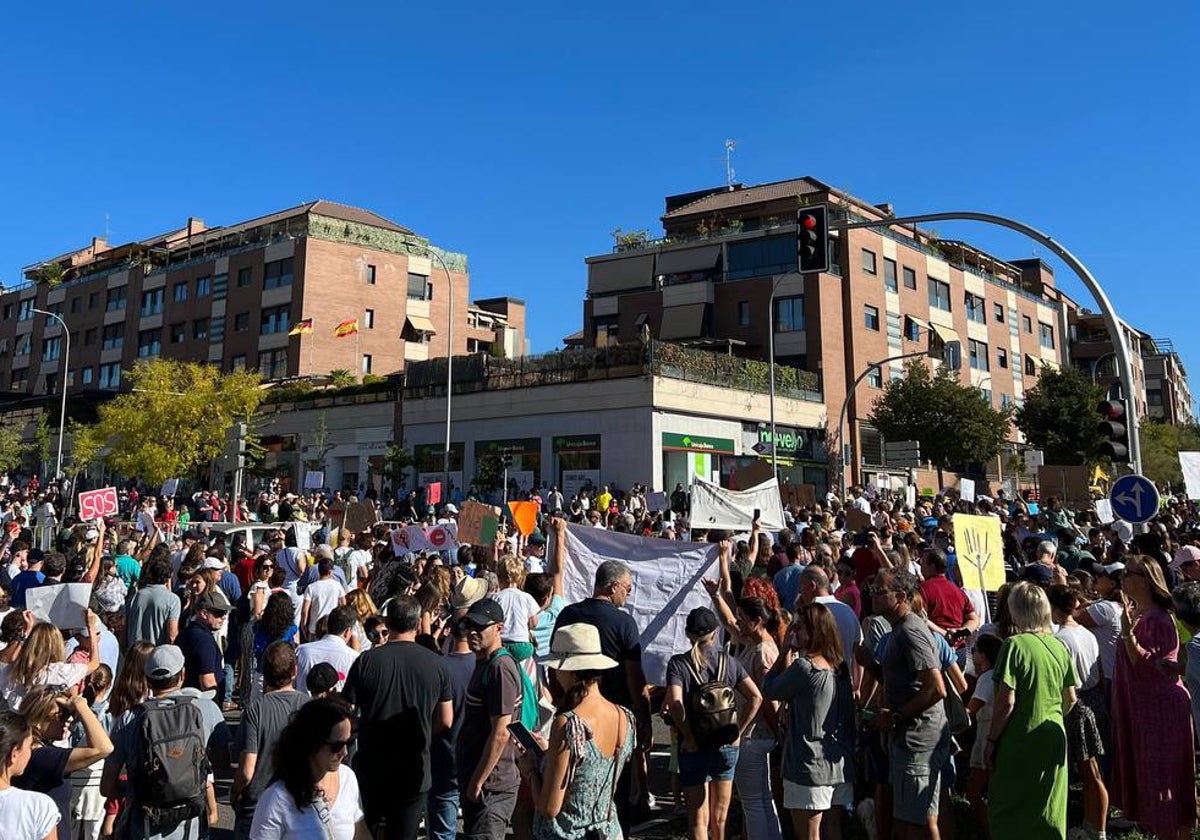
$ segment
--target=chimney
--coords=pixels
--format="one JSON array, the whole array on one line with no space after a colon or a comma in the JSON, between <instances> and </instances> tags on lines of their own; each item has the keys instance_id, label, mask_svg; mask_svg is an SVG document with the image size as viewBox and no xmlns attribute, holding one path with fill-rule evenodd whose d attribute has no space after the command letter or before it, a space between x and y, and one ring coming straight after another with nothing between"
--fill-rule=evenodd
<instances>
[{"instance_id":1,"label":"chimney","mask_svg":"<svg viewBox=\"0 0 1200 840\"><path fill-rule=\"evenodd\" d=\"M190 237L204 231L206 228L203 220L195 217L189 217L187 221L187 236Z\"/></svg>"},{"instance_id":2,"label":"chimney","mask_svg":"<svg viewBox=\"0 0 1200 840\"><path fill-rule=\"evenodd\" d=\"M109 249L107 239L103 237L92 237L91 252L93 257Z\"/></svg>"},{"instance_id":3,"label":"chimney","mask_svg":"<svg viewBox=\"0 0 1200 840\"><path fill-rule=\"evenodd\" d=\"M886 216L891 217L895 216L894 208L891 202L886 202L873 205Z\"/></svg>"}]
</instances>

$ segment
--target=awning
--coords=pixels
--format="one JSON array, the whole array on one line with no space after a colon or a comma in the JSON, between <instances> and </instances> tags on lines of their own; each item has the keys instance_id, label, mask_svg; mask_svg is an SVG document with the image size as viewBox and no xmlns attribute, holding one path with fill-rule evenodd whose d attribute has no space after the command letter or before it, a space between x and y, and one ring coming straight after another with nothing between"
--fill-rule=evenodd
<instances>
[{"instance_id":1,"label":"awning","mask_svg":"<svg viewBox=\"0 0 1200 840\"><path fill-rule=\"evenodd\" d=\"M700 337L703 331L704 319L707 303L695 303L665 308L662 313L662 319L658 337L662 340L674 340Z\"/></svg>"},{"instance_id":2,"label":"awning","mask_svg":"<svg viewBox=\"0 0 1200 840\"><path fill-rule=\"evenodd\" d=\"M590 263L588 267L588 292L593 295L610 293L640 288L650 288L653 284L654 254L646 254L641 256L622 257Z\"/></svg>"},{"instance_id":3,"label":"awning","mask_svg":"<svg viewBox=\"0 0 1200 840\"><path fill-rule=\"evenodd\" d=\"M437 331L432 321L427 317L415 314L408 314L406 318L408 325L415 330L432 334L436 334Z\"/></svg>"},{"instance_id":4,"label":"awning","mask_svg":"<svg viewBox=\"0 0 1200 840\"><path fill-rule=\"evenodd\" d=\"M913 323L926 332L927 336L931 334L935 336L943 343L959 340L957 332L953 328L946 326L929 322L910 315L903 316L909 321Z\"/></svg>"},{"instance_id":5,"label":"awning","mask_svg":"<svg viewBox=\"0 0 1200 840\"><path fill-rule=\"evenodd\" d=\"M659 275L686 274L698 271L708 271L714 268L722 250L720 245L709 245L697 248L665 252L658 255L655 274Z\"/></svg>"}]
</instances>

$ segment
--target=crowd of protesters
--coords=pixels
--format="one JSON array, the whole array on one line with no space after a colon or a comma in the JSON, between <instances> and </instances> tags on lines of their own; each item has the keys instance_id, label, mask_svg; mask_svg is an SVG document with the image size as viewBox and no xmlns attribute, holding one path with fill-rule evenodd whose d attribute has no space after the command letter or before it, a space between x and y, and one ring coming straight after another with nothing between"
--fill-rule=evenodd
<instances>
[{"instance_id":1,"label":"crowd of protesters","mask_svg":"<svg viewBox=\"0 0 1200 840\"><path fill-rule=\"evenodd\" d=\"M175 499L123 489L118 521L75 522L64 513L66 488L4 482L0 544L0 838L204 838L219 819L216 777L230 774L235 838L525 838L577 840L628 836L638 820L678 808L692 838L839 838L853 820L875 839L956 837L955 796L977 837L1106 838L1111 815L1163 840L1188 837L1196 826L1195 735L1200 717L1200 517L1193 503L1169 498L1145 534L1048 500L925 498L910 506L855 487L849 497L787 512L787 527L769 534L749 520L742 534L689 528L687 492L679 485L655 505L645 488L583 490L567 498L555 486L521 494L541 507L536 530L523 540L500 529L495 544L410 552L391 534L398 523L450 523L468 494L431 507L420 494L291 494L273 486L237 504L210 492ZM648 685L642 666L642 631L629 609L636 571L618 560L598 566L589 599L565 602L569 523L659 539L715 543L719 560L704 587L709 603L686 614L686 644L667 665L665 686ZM963 511L1000 519L1007 582L996 592L978 592L955 551L954 515ZM89 608L61 629L26 609L29 591L67 581L91 585ZM668 737L670 792L651 795L655 716ZM350 534L335 515L356 500L368 506L377 525ZM259 543L209 524L227 519L268 524ZM1073 781L1081 792L1077 809L1068 805Z\"/></svg>"}]
</instances>

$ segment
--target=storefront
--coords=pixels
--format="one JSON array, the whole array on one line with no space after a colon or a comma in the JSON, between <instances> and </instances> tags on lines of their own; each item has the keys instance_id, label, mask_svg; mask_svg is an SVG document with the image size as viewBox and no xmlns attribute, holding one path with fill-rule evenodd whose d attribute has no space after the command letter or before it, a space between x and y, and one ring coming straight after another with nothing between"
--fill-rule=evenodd
<instances>
[{"instance_id":1,"label":"storefront","mask_svg":"<svg viewBox=\"0 0 1200 840\"><path fill-rule=\"evenodd\" d=\"M508 469L509 481L522 491L528 491L540 485L542 473L542 442L540 437L499 440L480 440L475 443L475 463L477 471L480 460L490 455L508 456L512 459Z\"/></svg>"},{"instance_id":2,"label":"storefront","mask_svg":"<svg viewBox=\"0 0 1200 840\"><path fill-rule=\"evenodd\" d=\"M735 455L735 441L729 438L662 432L663 487L669 492L678 484L689 487L694 476L699 476L707 480L719 482L721 457Z\"/></svg>"},{"instance_id":3,"label":"storefront","mask_svg":"<svg viewBox=\"0 0 1200 840\"><path fill-rule=\"evenodd\" d=\"M581 489L588 486L597 491L601 485L601 434L592 435L578 435L556 436L552 437L552 447L555 460L558 486L566 498L570 499Z\"/></svg>"},{"instance_id":4,"label":"storefront","mask_svg":"<svg viewBox=\"0 0 1200 840\"><path fill-rule=\"evenodd\" d=\"M828 463L819 430L777 425L775 432L775 461L778 467L780 480L782 484L813 485L818 497L823 497L828 489ZM746 450L752 450L756 444L769 444L771 440L770 427L762 424L743 424L743 443ZM759 457L768 462L772 461L770 450L767 446L766 452Z\"/></svg>"},{"instance_id":5,"label":"storefront","mask_svg":"<svg viewBox=\"0 0 1200 840\"><path fill-rule=\"evenodd\" d=\"M442 442L432 444L418 444L413 447L414 464L417 486L424 487L431 483L443 481L445 468L445 446ZM449 478L452 488L463 488L463 466L465 447L464 442L452 442L450 448L449 468L450 472Z\"/></svg>"}]
</instances>

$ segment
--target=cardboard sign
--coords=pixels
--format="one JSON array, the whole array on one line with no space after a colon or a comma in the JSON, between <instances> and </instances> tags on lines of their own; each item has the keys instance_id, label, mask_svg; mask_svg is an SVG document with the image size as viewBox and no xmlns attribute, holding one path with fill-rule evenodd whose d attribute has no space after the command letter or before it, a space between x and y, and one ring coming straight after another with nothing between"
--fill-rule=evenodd
<instances>
[{"instance_id":1,"label":"cardboard sign","mask_svg":"<svg viewBox=\"0 0 1200 840\"><path fill-rule=\"evenodd\" d=\"M93 586L87 583L72 583L37 587L26 591L26 606L39 621L46 621L61 629L71 630L86 627L86 614Z\"/></svg>"},{"instance_id":2,"label":"cardboard sign","mask_svg":"<svg viewBox=\"0 0 1200 840\"><path fill-rule=\"evenodd\" d=\"M508 506L519 533L524 537L528 537L536 527L539 505L532 501L510 501Z\"/></svg>"},{"instance_id":3,"label":"cardboard sign","mask_svg":"<svg viewBox=\"0 0 1200 840\"><path fill-rule=\"evenodd\" d=\"M427 505L437 505L441 502L442 496L442 482L436 481L428 484L426 488L426 501Z\"/></svg>"},{"instance_id":4,"label":"cardboard sign","mask_svg":"<svg viewBox=\"0 0 1200 840\"><path fill-rule=\"evenodd\" d=\"M955 547L960 565L964 588L988 591L997 591L1005 582L1004 555L1000 521L997 517L954 514L953 519Z\"/></svg>"},{"instance_id":5,"label":"cardboard sign","mask_svg":"<svg viewBox=\"0 0 1200 840\"><path fill-rule=\"evenodd\" d=\"M669 505L666 493L658 491L647 493L646 498L646 505L648 511L655 512L665 511L668 510Z\"/></svg>"},{"instance_id":6,"label":"cardboard sign","mask_svg":"<svg viewBox=\"0 0 1200 840\"><path fill-rule=\"evenodd\" d=\"M855 508L849 508L845 511L846 529L851 532L858 533L870 527L872 523L872 519L870 515L862 511Z\"/></svg>"},{"instance_id":7,"label":"cardboard sign","mask_svg":"<svg viewBox=\"0 0 1200 840\"><path fill-rule=\"evenodd\" d=\"M770 480L775 475L770 462L757 458L753 463L736 471L732 477L731 489L740 491L750 489Z\"/></svg>"},{"instance_id":8,"label":"cardboard sign","mask_svg":"<svg viewBox=\"0 0 1200 840\"><path fill-rule=\"evenodd\" d=\"M457 551L459 544L457 538L458 526L452 522L432 527L427 531L426 535L433 548L442 551Z\"/></svg>"},{"instance_id":9,"label":"cardboard sign","mask_svg":"<svg viewBox=\"0 0 1200 840\"><path fill-rule=\"evenodd\" d=\"M79 508L81 520L92 520L116 516L119 511L119 506L116 488L109 487L97 490L81 492L79 496Z\"/></svg>"},{"instance_id":10,"label":"cardboard sign","mask_svg":"<svg viewBox=\"0 0 1200 840\"><path fill-rule=\"evenodd\" d=\"M490 545L494 540L500 517L500 512L499 508L474 501L467 501L463 505L458 517L458 533L460 541L472 545Z\"/></svg>"},{"instance_id":11,"label":"cardboard sign","mask_svg":"<svg viewBox=\"0 0 1200 840\"><path fill-rule=\"evenodd\" d=\"M1095 509L1098 519L1101 524L1108 524L1113 522L1115 518L1110 499L1098 499L1095 503Z\"/></svg>"},{"instance_id":12,"label":"cardboard sign","mask_svg":"<svg viewBox=\"0 0 1200 840\"><path fill-rule=\"evenodd\" d=\"M311 470L306 472L304 483L304 488L308 490L321 490L324 486L324 471L313 471Z\"/></svg>"},{"instance_id":13,"label":"cardboard sign","mask_svg":"<svg viewBox=\"0 0 1200 840\"><path fill-rule=\"evenodd\" d=\"M295 536L297 548L304 551L310 551L312 547L311 540L312 533L310 524L305 522L296 521L292 523L292 529Z\"/></svg>"},{"instance_id":14,"label":"cardboard sign","mask_svg":"<svg viewBox=\"0 0 1200 840\"><path fill-rule=\"evenodd\" d=\"M435 547L428 538L423 528L415 525L395 529L391 534L394 555L401 556L408 553L423 551Z\"/></svg>"},{"instance_id":15,"label":"cardboard sign","mask_svg":"<svg viewBox=\"0 0 1200 840\"><path fill-rule=\"evenodd\" d=\"M976 495L976 489L974 480L966 478L961 478L959 484L960 498L964 501L969 503L975 501Z\"/></svg>"},{"instance_id":16,"label":"cardboard sign","mask_svg":"<svg viewBox=\"0 0 1200 840\"><path fill-rule=\"evenodd\" d=\"M160 491L160 495L164 497L171 497L175 496L178 488L179 480L175 477L164 482Z\"/></svg>"},{"instance_id":17,"label":"cardboard sign","mask_svg":"<svg viewBox=\"0 0 1200 840\"><path fill-rule=\"evenodd\" d=\"M1064 466L1048 465L1038 468L1038 483L1042 497L1047 498L1053 496L1058 497L1065 507L1075 510L1086 509L1092 505L1092 494L1090 488L1092 473L1087 466Z\"/></svg>"},{"instance_id":18,"label":"cardboard sign","mask_svg":"<svg viewBox=\"0 0 1200 840\"><path fill-rule=\"evenodd\" d=\"M344 528L353 533L358 533L369 529L375 524L377 517L371 506L361 502L355 502L347 506L345 514Z\"/></svg>"},{"instance_id":19,"label":"cardboard sign","mask_svg":"<svg viewBox=\"0 0 1200 840\"><path fill-rule=\"evenodd\" d=\"M1200 452L1180 451L1178 455L1185 484L1185 491L1188 499L1195 500L1200 500Z\"/></svg>"}]
</instances>

